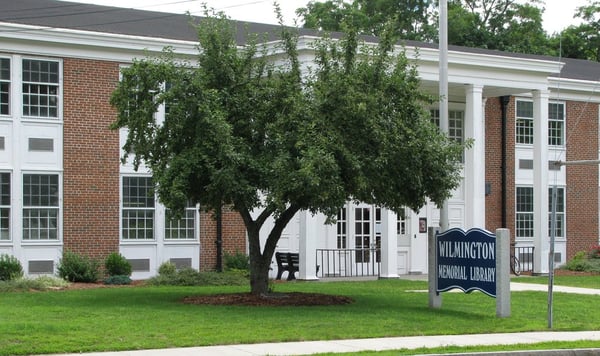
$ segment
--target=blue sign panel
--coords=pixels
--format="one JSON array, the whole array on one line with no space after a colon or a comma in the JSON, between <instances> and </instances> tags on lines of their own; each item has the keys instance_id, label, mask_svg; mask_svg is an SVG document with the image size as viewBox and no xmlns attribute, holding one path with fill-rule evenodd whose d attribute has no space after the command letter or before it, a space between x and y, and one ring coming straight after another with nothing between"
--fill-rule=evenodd
<instances>
[{"instance_id":1,"label":"blue sign panel","mask_svg":"<svg viewBox=\"0 0 600 356\"><path fill-rule=\"evenodd\" d=\"M463 290L466 294L476 289L490 296L496 297L496 236L482 229L470 229L465 233L462 229L454 228L437 235L436 241L437 269L437 292L442 292L457 288Z\"/></svg>"}]
</instances>

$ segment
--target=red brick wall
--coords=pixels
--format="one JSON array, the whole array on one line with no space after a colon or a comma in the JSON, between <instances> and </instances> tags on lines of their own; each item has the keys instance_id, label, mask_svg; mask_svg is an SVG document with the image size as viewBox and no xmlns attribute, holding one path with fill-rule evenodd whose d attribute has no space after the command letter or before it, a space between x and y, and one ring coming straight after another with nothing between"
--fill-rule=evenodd
<instances>
[{"instance_id":1,"label":"red brick wall","mask_svg":"<svg viewBox=\"0 0 600 356\"><path fill-rule=\"evenodd\" d=\"M246 230L242 218L237 212L223 209L222 218L222 243L223 253L235 254L237 252L246 253ZM200 218L201 223L200 232L201 251L200 256L200 270L215 270L217 261L216 226L216 222L212 213L206 213L202 212Z\"/></svg>"},{"instance_id":2,"label":"red brick wall","mask_svg":"<svg viewBox=\"0 0 600 356\"><path fill-rule=\"evenodd\" d=\"M115 119L115 112L109 103L109 98L119 79L119 64L114 62L65 58L64 63L63 81L64 115L64 146L63 205L64 249L73 251L98 258L103 258L111 252L119 250L119 133L108 128Z\"/></svg>"},{"instance_id":3,"label":"red brick wall","mask_svg":"<svg viewBox=\"0 0 600 356\"><path fill-rule=\"evenodd\" d=\"M486 229L490 231L494 231L498 228L508 228L511 232L511 239L514 239L515 223L514 218L515 210L515 152L514 148L515 144L515 99L511 97L506 109L507 110L506 131L506 211L506 226L502 226L502 171L503 165L501 152L502 146L502 119L501 98L496 97L486 99L485 116L485 141L486 177L486 182L490 183L491 193L486 198Z\"/></svg>"},{"instance_id":4,"label":"red brick wall","mask_svg":"<svg viewBox=\"0 0 600 356\"><path fill-rule=\"evenodd\" d=\"M598 189L599 185L598 178L598 165L570 165L565 167L567 180L566 197L567 207L566 211L567 237L567 259L572 258L577 251L589 250L591 246L598 244ZM598 160L598 105L582 102L575 102L569 101L566 106L567 140L567 161L580 160Z\"/></svg>"}]
</instances>

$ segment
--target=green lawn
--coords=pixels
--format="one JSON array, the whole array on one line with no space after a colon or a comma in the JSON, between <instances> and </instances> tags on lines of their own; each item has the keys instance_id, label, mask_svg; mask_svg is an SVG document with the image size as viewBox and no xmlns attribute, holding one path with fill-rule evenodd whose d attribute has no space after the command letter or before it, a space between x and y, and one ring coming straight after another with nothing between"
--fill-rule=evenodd
<instances>
[{"instance_id":1,"label":"green lawn","mask_svg":"<svg viewBox=\"0 0 600 356\"><path fill-rule=\"evenodd\" d=\"M594 275L568 276L554 276L554 285L558 285L574 287L589 288L600 289L600 274L596 274ZM513 277L510 281L522 283L548 284L548 276L521 276L519 277Z\"/></svg>"},{"instance_id":2,"label":"green lawn","mask_svg":"<svg viewBox=\"0 0 600 356\"><path fill-rule=\"evenodd\" d=\"M356 302L348 305L316 307L250 307L185 305L179 301L188 295L247 291L245 287L147 287L37 292L0 292L0 354L34 354L159 348L226 344L423 335L533 331L547 331L547 294L542 292L512 292L512 317L503 319L496 317L495 300L480 293L444 293L441 309L428 309L428 298L426 281L381 280L365 282L300 282L276 284L276 292L296 291L325 293L351 296ZM600 304L600 296L574 295L554 293L554 330L600 330L600 318L587 307Z\"/></svg>"}]
</instances>

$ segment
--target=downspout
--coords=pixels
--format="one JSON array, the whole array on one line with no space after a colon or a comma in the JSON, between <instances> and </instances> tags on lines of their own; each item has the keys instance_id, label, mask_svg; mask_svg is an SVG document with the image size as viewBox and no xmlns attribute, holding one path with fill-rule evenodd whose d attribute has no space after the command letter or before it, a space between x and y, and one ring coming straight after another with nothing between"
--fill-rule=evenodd
<instances>
[{"instance_id":1,"label":"downspout","mask_svg":"<svg viewBox=\"0 0 600 356\"><path fill-rule=\"evenodd\" d=\"M507 164L507 111L508 113L507 107L510 100L510 96L500 96L501 104L501 118L502 122L501 127L501 171L502 169L501 178L501 227L506 229L507 225Z\"/></svg>"},{"instance_id":2,"label":"downspout","mask_svg":"<svg viewBox=\"0 0 600 356\"><path fill-rule=\"evenodd\" d=\"M216 246L216 269L219 273L223 271L223 265L222 254L223 256L222 247L223 243L222 236L222 208L223 207L219 206L216 212L216 242L215 240Z\"/></svg>"}]
</instances>

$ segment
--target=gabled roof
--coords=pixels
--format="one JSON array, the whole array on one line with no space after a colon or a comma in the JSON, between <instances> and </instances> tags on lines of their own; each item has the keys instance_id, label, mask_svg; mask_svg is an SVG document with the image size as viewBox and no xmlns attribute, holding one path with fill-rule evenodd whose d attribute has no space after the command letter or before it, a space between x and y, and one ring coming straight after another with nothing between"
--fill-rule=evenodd
<instances>
[{"instance_id":1,"label":"gabled roof","mask_svg":"<svg viewBox=\"0 0 600 356\"><path fill-rule=\"evenodd\" d=\"M197 38L195 30L190 24L190 17L186 15L157 12L53 0L0 0L0 22L97 32L195 42ZM589 81L600 81L600 63L583 60L563 58L559 60L565 64L560 74L560 78ZM268 34L270 40L276 39L278 26L275 25L235 21L239 29L237 41L242 45L246 33ZM456 46L449 46L450 51L466 53L493 55L508 57L534 59L559 62L558 58L554 57L512 53L482 49ZM437 44L410 41L405 45L423 48L437 48ZM314 30L306 29L300 29L300 35L316 36L320 33ZM201 17L194 17L192 21L197 22L202 21ZM376 41L375 37L366 37L367 41Z\"/></svg>"}]
</instances>

